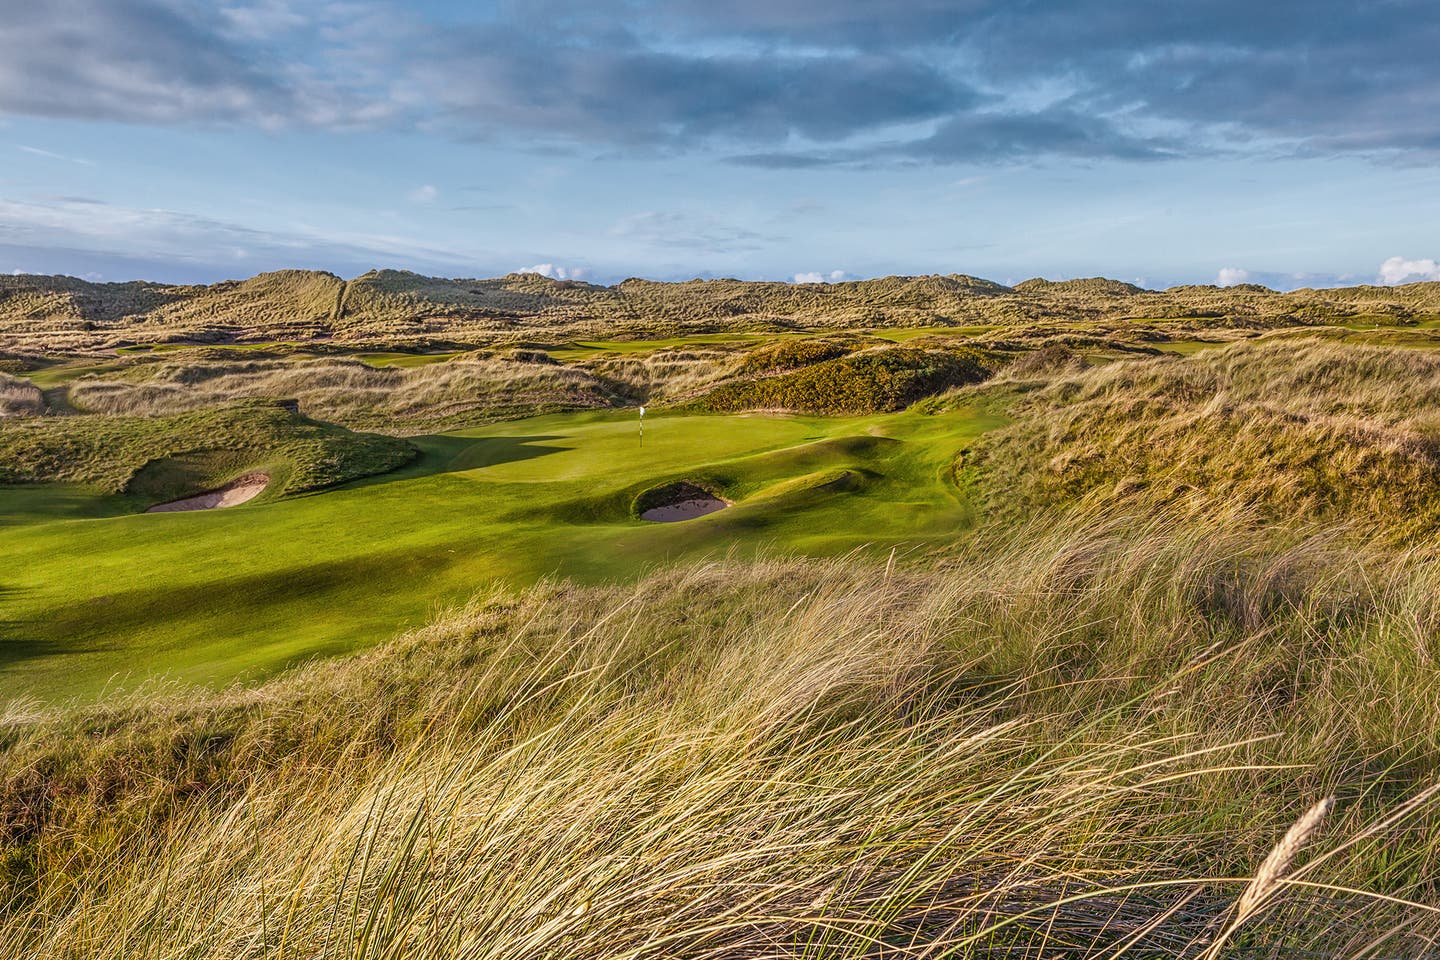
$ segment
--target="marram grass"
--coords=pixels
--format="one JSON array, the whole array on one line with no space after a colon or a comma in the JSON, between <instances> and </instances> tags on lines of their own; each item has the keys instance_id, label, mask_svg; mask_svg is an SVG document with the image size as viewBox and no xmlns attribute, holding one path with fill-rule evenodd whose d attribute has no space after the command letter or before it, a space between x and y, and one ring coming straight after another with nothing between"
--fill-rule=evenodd
<instances>
[{"instance_id":1,"label":"marram grass","mask_svg":"<svg viewBox=\"0 0 1440 960\"><path fill-rule=\"evenodd\" d=\"M1204 527L1108 520L981 541L948 570L923 572L859 561L718 563L662 571L630 587L541 586L524 594L486 593L426 628L359 657L316 664L260 687L213 694L155 691L107 707L49 714L13 706L0 730L0 823L7 849L8 901L0 920L0 958L40 958L554 958L1415 956L1437 935L1437 720L1433 625L1440 621L1434 550L1386 553L1356 548L1342 530L1262 531L1233 522Z\"/></svg>"}]
</instances>

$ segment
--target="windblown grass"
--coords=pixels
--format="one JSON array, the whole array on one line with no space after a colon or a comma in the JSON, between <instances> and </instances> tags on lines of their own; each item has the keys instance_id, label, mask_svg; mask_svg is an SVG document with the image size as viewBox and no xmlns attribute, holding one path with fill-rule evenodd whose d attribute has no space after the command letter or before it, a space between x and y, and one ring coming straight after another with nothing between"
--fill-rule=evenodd
<instances>
[{"instance_id":1,"label":"windblown grass","mask_svg":"<svg viewBox=\"0 0 1440 960\"><path fill-rule=\"evenodd\" d=\"M1040 529L983 543L946 571L909 571L854 561L718 563L661 572L631 587L581 589L552 583L523 594L488 593L431 626L353 660L321 663L259 688L205 696L160 693L75 714L31 715L17 704L0 730L0 811L11 893L0 923L0 957L709 957L1198 956L1416 955L1434 941L1440 841L1433 786L1440 766L1433 624L1440 622L1440 572L1432 550L1395 554L1354 548L1341 531L1273 532L1227 523L1204 528L1133 522Z\"/></svg>"},{"instance_id":2,"label":"windblown grass","mask_svg":"<svg viewBox=\"0 0 1440 960\"><path fill-rule=\"evenodd\" d=\"M1163 320L1173 332L1346 323L1405 325L1430 321L1440 314L1440 286L1434 283L1279 292L1254 285L1176 287L1157 292L1102 278L1056 282L1030 280L1011 287L970 276L902 276L836 283L801 284L715 280L663 283L634 279L609 287L520 273L492 279L446 279L393 270L372 271L348 281L321 271L281 270L240 281L185 287L141 282L98 284L66 277L0 277L0 349L21 344L40 351L96 351L134 343L217 342L241 338L413 342L436 337L459 338L475 345L492 344L521 330L587 338L660 336L721 331L1001 326L1019 331L1038 325L1092 325L1117 330Z\"/></svg>"},{"instance_id":3,"label":"windblown grass","mask_svg":"<svg viewBox=\"0 0 1440 960\"><path fill-rule=\"evenodd\" d=\"M36 416L45 412L46 406L42 392L27 380L0 373L0 417Z\"/></svg>"},{"instance_id":4,"label":"windblown grass","mask_svg":"<svg viewBox=\"0 0 1440 960\"><path fill-rule=\"evenodd\" d=\"M1013 425L986 438L956 464L960 478L975 483L993 517L1016 517L1081 501L1120 512L1156 504L1200 514L1248 506L1268 520L1340 520L1368 523L1378 535L1401 539L1435 531L1440 514L1440 357L1412 350L1286 341L1238 344L1186 357L1111 364L1091 369L1070 367L1067 372L1031 371L1023 360L1003 378L1029 393L1015 408Z\"/></svg>"},{"instance_id":5,"label":"windblown grass","mask_svg":"<svg viewBox=\"0 0 1440 960\"><path fill-rule=\"evenodd\" d=\"M377 368L357 360L338 359L172 362L141 365L132 371L133 379L84 379L70 385L70 401L85 411L130 416L157 416L214 406L243 398L295 399L308 416L353 427L409 432L462 423L609 406L623 400L625 387L591 373L548 363L472 355L422 366Z\"/></svg>"}]
</instances>

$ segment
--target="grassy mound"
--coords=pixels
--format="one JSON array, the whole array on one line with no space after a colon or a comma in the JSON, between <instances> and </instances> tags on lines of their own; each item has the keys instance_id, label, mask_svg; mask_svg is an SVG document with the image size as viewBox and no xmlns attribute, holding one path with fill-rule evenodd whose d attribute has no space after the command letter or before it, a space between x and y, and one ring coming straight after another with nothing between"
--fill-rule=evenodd
<instances>
[{"instance_id":1,"label":"grassy mound","mask_svg":"<svg viewBox=\"0 0 1440 960\"><path fill-rule=\"evenodd\" d=\"M698 401L702 407L720 412L753 409L781 409L830 415L857 414L899 410L918 400L956 386L981 381L991 373L985 356L967 349L933 350L895 347L826 360L790 373L724 384Z\"/></svg>"},{"instance_id":2,"label":"grassy mound","mask_svg":"<svg viewBox=\"0 0 1440 960\"><path fill-rule=\"evenodd\" d=\"M1440 420L1434 412L1440 402L1440 358L1421 352L1302 342L1241 344L1184 358L1127 363L1065 373L1018 404L1013 425L984 439L956 463L959 478L976 486L991 516L1017 517L1077 502L1109 511L1161 506L1199 515L1246 507L1267 520L1344 520L1367 524L1391 537L1415 536L1440 528Z\"/></svg>"},{"instance_id":3,"label":"grassy mound","mask_svg":"<svg viewBox=\"0 0 1440 960\"><path fill-rule=\"evenodd\" d=\"M238 944L253 956L655 958L947 956L1197 956L1230 940L1243 956L1419 955L1435 932L1440 812L1426 787L1440 771L1440 707L1428 624L1440 617L1435 567L1415 554L1386 556L1329 538L1159 525L1037 530L980 545L947 572L918 573L854 563L714 563L657 574L632 587L542 586L520 595L492 594L362 658L314 665L264 687L199 697L157 695L47 718L12 709L0 726L1 957L235 957ZM1266 855L1298 818L1280 856Z\"/></svg>"},{"instance_id":4,"label":"grassy mound","mask_svg":"<svg viewBox=\"0 0 1440 960\"><path fill-rule=\"evenodd\" d=\"M164 417L87 416L30 418L0 422L0 484L65 482L89 485L111 493L128 492L151 499L163 500L211 488L249 470L269 467L277 475L272 491L290 493L319 488L394 469L415 457L415 448L406 441L318 423L271 404L249 403Z\"/></svg>"},{"instance_id":5,"label":"grassy mound","mask_svg":"<svg viewBox=\"0 0 1440 960\"><path fill-rule=\"evenodd\" d=\"M414 367L392 366L380 368L355 359L329 358L293 360L159 360L136 365L126 371L126 377L86 378L69 385L70 402L82 410L98 413L139 416L165 415L247 399L296 399L305 414L355 428L412 433L441 426L561 411L611 406L627 399L625 386L603 376L524 356L486 357L473 354Z\"/></svg>"},{"instance_id":6,"label":"grassy mound","mask_svg":"<svg viewBox=\"0 0 1440 960\"><path fill-rule=\"evenodd\" d=\"M791 370L844 356L856 350L856 344L832 339L792 339L779 341L748 353L740 364L739 373L746 375L759 375Z\"/></svg>"}]
</instances>

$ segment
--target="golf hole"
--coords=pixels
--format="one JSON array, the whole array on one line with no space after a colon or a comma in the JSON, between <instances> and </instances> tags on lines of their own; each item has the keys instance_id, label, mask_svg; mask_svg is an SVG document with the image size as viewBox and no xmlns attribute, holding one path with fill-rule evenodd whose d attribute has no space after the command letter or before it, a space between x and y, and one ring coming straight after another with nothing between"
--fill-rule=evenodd
<instances>
[{"instance_id":1,"label":"golf hole","mask_svg":"<svg viewBox=\"0 0 1440 960\"><path fill-rule=\"evenodd\" d=\"M220 488L193 496L152 506L145 512L152 513L177 512L218 509L239 505L253 499L265 490L270 481L269 475L261 473L254 473L243 476Z\"/></svg>"},{"instance_id":2,"label":"golf hole","mask_svg":"<svg viewBox=\"0 0 1440 960\"><path fill-rule=\"evenodd\" d=\"M640 518L647 521L665 523L689 520L717 512L731 506L729 502L694 484L682 481L647 491L640 499Z\"/></svg>"}]
</instances>

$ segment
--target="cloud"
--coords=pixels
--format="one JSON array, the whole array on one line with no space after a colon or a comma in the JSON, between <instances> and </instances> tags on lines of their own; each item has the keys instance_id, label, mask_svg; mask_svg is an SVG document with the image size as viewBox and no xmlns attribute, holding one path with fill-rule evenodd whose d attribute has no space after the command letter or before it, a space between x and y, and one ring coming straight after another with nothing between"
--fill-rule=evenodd
<instances>
[{"instance_id":1,"label":"cloud","mask_svg":"<svg viewBox=\"0 0 1440 960\"><path fill-rule=\"evenodd\" d=\"M95 166L94 162L87 159L73 157L27 145L17 145L17 150L50 159L58 160L85 166Z\"/></svg>"},{"instance_id":2,"label":"cloud","mask_svg":"<svg viewBox=\"0 0 1440 960\"><path fill-rule=\"evenodd\" d=\"M1251 278L1250 271L1235 267L1224 267L1219 270L1216 282L1218 286L1231 286L1248 282Z\"/></svg>"},{"instance_id":3,"label":"cloud","mask_svg":"<svg viewBox=\"0 0 1440 960\"><path fill-rule=\"evenodd\" d=\"M747 252L760 249L782 238L765 234L729 223L708 215L660 211L646 211L622 218L610 230L612 235L637 241L645 245L663 248L682 248L717 253Z\"/></svg>"},{"instance_id":4,"label":"cloud","mask_svg":"<svg viewBox=\"0 0 1440 960\"><path fill-rule=\"evenodd\" d=\"M413 203L424 205L434 203L438 198L440 194L439 190L434 185L426 184L418 187L408 193L407 198Z\"/></svg>"},{"instance_id":5,"label":"cloud","mask_svg":"<svg viewBox=\"0 0 1440 960\"><path fill-rule=\"evenodd\" d=\"M765 53L685 51L652 48L617 30L599 42L556 41L554 33L534 35L512 27L487 26L454 31L430 52L411 79L435 98L443 123L482 137L507 129L526 129L564 139L635 146L688 147L708 141L757 144L784 143L793 138L827 143L894 125L940 118L984 99L966 83L918 57L858 55L836 51L822 57L774 49Z\"/></svg>"},{"instance_id":6,"label":"cloud","mask_svg":"<svg viewBox=\"0 0 1440 960\"><path fill-rule=\"evenodd\" d=\"M1424 281L1440 281L1440 261L1428 258L1411 260L1395 255L1383 262L1379 269L1379 278L1381 283L1387 285Z\"/></svg>"},{"instance_id":7,"label":"cloud","mask_svg":"<svg viewBox=\"0 0 1440 960\"><path fill-rule=\"evenodd\" d=\"M825 275L820 272L805 272L794 274L793 283L800 284L838 283L845 281L850 276L845 270L834 270Z\"/></svg>"},{"instance_id":8,"label":"cloud","mask_svg":"<svg viewBox=\"0 0 1440 960\"><path fill-rule=\"evenodd\" d=\"M496 272L498 257L481 253L467 254L433 248L422 242L402 236L334 233L321 229L265 230L182 211L125 207L79 198L56 197L38 201L0 200L0 258L30 272L51 272L60 264L77 275L93 271L109 276L140 277L181 282L211 281L222 276L247 276L266 270L305 266L354 276L377 266L395 266L426 272L473 276L480 260L482 272Z\"/></svg>"},{"instance_id":9,"label":"cloud","mask_svg":"<svg viewBox=\"0 0 1440 960\"><path fill-rule=\"evenodd\" d=\"M225 124L275 128L396 128L462 139L502 139L535 149L559 145L667 152L706 151L752 167L791 171L830 164L1021 163L1037 158L1148 160L1212 154L1331 156L1355 153L1392 161L1429 162L1440 156L1440 14L1433 0L1390 0L1371 6L1347 0L1195 0L1181 4L1104 0L1043 4L982 0L741 0L718 5L695 0L509 0L442 20L427 7L382 0L231 0L216 6L196 0L49 0L10 4L0 28L0 113L155 124Z\"/></svg>"},{"instance_id":10,"label":"cloud","mask_svg":"<svg viewBox=\"0 0 1440 960\"><path fill-rule=\"evenodd\" d=\"M588 268L580 267L568 267L551 263L542 263L514 271L523 274L527 273L536 274L558 281L584 281L592 274Z\"/></svg>"}]
</instances>

